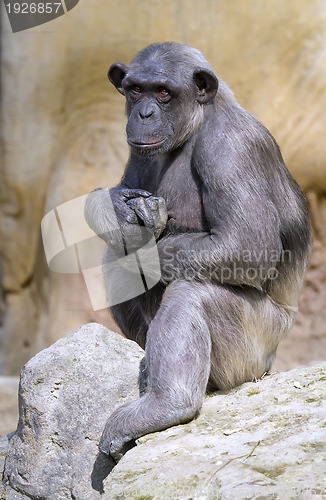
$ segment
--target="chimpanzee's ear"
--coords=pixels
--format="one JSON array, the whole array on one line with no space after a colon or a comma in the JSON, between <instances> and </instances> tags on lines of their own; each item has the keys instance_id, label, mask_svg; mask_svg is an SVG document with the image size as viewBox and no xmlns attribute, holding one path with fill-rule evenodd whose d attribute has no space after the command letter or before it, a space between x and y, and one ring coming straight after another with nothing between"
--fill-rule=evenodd
<instances>
[{"instance_id":1,"label":"chimpanzee's ear","mask_svg":"<svg viewBox=\"0 0 326 500\"><path fill-rule=\"evenodd\" d=\"M122 63L115 63L110 66L110 67L108 71L108 77L110 81L116 88L121 94L125 95L124 89L123 89L122 85L122 81L126 74L128 69L128 67Z\"/></svg>"},{"instance_id":2,"label":"chimpanzee's ear","mask_svg":"<svg viewBox=\"0 0 326 500\"><path fill-rule=\"evenodd\" d=\"M216 76L212 71L205 69L201 68L197 68L194 72L193 78L197 87L197 101L202 104L206 103L215 97L218 87L218 80Z\"/></svg>"}]
</instances>

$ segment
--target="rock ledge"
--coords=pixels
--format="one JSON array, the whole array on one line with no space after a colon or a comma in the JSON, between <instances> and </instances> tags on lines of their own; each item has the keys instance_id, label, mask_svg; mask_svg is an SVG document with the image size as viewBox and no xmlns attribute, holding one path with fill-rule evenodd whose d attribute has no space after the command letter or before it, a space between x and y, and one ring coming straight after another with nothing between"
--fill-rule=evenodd
<instances>
[{"instance_id":1,"label":"rock ledge","mask_svg":"<svg viewBox=\"0 0 326 500\"><path fill-rule=\"evenodd\" d=\"M0 458L8 451L4 475L7 485L0 489L0 499L13 500L43 499L54 500L72 499L81 500L154 499L233 500L265 498L306 499L326 498L326 403L325 398L326 362L269 376L255 383L247 383L229 392L206 397L201 414L197 420L140 438L137 447L129 451L116 467L97 452L97 445L107 416L124 401L138 397L137 384L139 362L144 352L136 345L96 324L89 324L80 328L33 358L22 370L20 388L20 418L17 431L8 444L6 438L0 439Z\"/></svg>"}]
</instances>

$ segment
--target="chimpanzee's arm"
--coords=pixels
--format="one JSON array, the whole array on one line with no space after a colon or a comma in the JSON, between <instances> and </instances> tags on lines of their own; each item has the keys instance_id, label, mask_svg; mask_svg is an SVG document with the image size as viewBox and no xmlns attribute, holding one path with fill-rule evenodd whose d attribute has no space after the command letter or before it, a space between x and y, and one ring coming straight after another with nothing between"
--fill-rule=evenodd
<instances>
[{"instance_id":1,"label":"chimpanzee's arm","mask_svg":"<svg viewBox=\"0 0 326 500\"><path fill-rule=\"evenodd\" d=\"M165 202L162 198L152 196L149 192L139 188L138 169L133 159L129 160L123 179L119 185L109 190L101 188L95 190L89 194L85 207L85 215L87 222L94 232L104 239L113 252L118 256L123 256L145 245L153 234L157 239L164 229L167 219L167 214Z\"/></svg>"},{"instance_id":2,"label":"chimpanzee's arm","mask_svg":"<svg viewBox=\"0 0 326 500\"><path fill-rule=\"evenodd\" d=\"M159 253L163 280L168 282L176 278L181 277L191 280L207 280L239 285L249 285L261 288L263 282L272 276L282 248L280 237L280 224L276 208L266 195L259 179L256 179L256 186L250 185L243 172L243 178L233 173L232 175L225 174L223 179L217 177L217 173L211 172L209 184L203 175L202 196L202 202L209 231L197 233L186 233L168 236L158 242Z\"/></svg>"}]
</instances>

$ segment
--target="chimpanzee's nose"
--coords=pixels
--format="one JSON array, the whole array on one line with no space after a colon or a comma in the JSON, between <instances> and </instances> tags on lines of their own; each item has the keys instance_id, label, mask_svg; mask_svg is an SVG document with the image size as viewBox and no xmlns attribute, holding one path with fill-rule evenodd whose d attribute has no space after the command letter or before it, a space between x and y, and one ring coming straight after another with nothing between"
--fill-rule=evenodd
<instances>
[{"instance_id":1,"label":"chimpanzee's nose","mask_svg":"<svg viewBox=\"0 0 326 500\"><path fill-rule=\"evenodd\" d=\"M147 103L140 109L139 110L139 114L142 120L143 119L150 118L154 113L154 108L152 104L151 103Z\"/></svg>"},{"instance_id":2,"label":"chimpanzee's nose","mask_svg":"<svg viewBox=\"0 0 326 500\"><path fill-rule=\"evenodd\" d=\"M152 116L153 112L154 112L153 110L149 110L148 112L147 110L145 114L143 111L139 111L140 116L142 119L146 118L150 118L148 117Z\"/></svg>"}]
</instances>

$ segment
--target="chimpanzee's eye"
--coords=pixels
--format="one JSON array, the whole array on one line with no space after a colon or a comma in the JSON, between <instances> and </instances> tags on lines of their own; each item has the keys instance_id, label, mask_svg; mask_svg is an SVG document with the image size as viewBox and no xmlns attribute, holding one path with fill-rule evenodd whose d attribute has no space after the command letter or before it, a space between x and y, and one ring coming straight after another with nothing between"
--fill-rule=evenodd
<instances>
[{"instance_id":1,"label":"chimpanzee's eye","mask_svg":"<svg viewBox=\"0 0 326 500\"><path fill-rule=\"evenodd\" d=\"M131 88L131 91L135 94L140 94L141 92L141 88L139 86L135 85L134 84Z\"/></svg>"},{"instance_id":2,"label":"chimpanzee's eye","mask_svg":"<svg viewBox=\"0 0 326 500\"><path fill-rule=\"evenodd\" d=\"M160 101L164 102L168 102L171 98L171 96L169 90L163 87L157 89L157 96Z\"/></svg>"},{"instance_id":3,"label":"chimpanzee's eye","mask_svg":"<svg viewBox=\"0 0 326 500\"><path fill-rule=\"evenodd\" d=\"M168 96L169 95L169 91L165 88L159 88L157 92L158 92L159 96L164 97Z\"/></svg>"}]
</instances>

